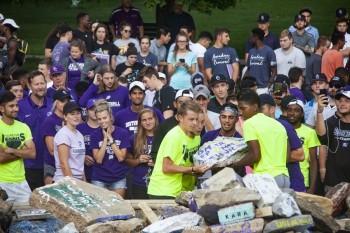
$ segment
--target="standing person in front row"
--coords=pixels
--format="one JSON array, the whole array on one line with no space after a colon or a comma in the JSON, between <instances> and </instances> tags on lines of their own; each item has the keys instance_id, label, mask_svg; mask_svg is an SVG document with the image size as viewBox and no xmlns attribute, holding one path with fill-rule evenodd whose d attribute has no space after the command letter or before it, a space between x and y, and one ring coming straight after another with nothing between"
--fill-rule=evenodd
<instances>
[{"instance_id":1,"label":"standing person in front row","mask_svg":"<svg viewBox=\"0 0 350 233\"><path fill-rule=\"evenodd\" d=\"M130 143L127 130L113 125L113 116L112 111L107 101L102 98L95 103L95 114L100 127L91 134L90 139L90 150L92 150L95 161L93 167L93 171L91 179L91 183L102 188L106 188L119 194L123 199L125 195L126 184L125 159L128 147L130 147Z\"/></svg>"},{"instance_id":2,"label":"standing person in front row","mask_svg":"<svg viewBox=\"0 0 350 233\"><path fill-rule=\"evenodd\" d=\"M114 114L123 109L124 109L132 104L128 96L129 94L128 88L123 86L119 85L118 80L113 69L110 65L105 65L101 68L100 73L96 74L93 82L81 97L79 100L79 105L85 107L90 99L105 99L111 107Z\"/></svg>"},{"instance_id":3,"label":"standing person in front row","mask_svg":"<svg viewBox=\"0 0 350 233\"><path fill-rule=\"evenodd\" d=\"M76 131L76 126L80 123L81 119L81 113L82 109L74 102L69 102L64 105L63 112L65 123L66 125L59 130L54 139L54 154L55 158L56 170L53 180L55 183L66 176L69 176L81 180L86 181L84 173L85 148L83 135L77 130Z\"/></svg>"},{"instance_id":4,"label":"standing person in front row","mask_svg":"<svg viewBox=\"0 0 350 233\"><path fill-rule=\"evenodd\" d=\"M169 80L170 80L169 85L176 90L185 89L189 89L192 87L191 82L191 76L196 70L197 59L195 54L189 49L189 39L188 35L183 33L179 33L176 37L175 44L176 44L173 52L169 53L167 61L168 72Z\"/></svg>"},{"instance_id":5,"label":"standing person in front row","mask_svg":"<svg viewBox=\"0 0 350 233\"><path fill-rule=\"evenodd\" d=\"M87 121L79 124L77 127L77 130L82 133L83 137L84 137L85 149L85 163L84 167L86 180L89 183L91 183L91 179L93 170L93 166L95 162L92 152L90 149L90 137L93 131L94 132L99 126L96 118L95 111L95 105L96 99L90 99L87 104L86 107Z\"/></svg>"},{"instance_id":6,"label":"standing person in front row","mask_svg":"<svg viewBox=\"0 0 350 233\"><path fill-rule=\"evenodd\" d=\"M64 126L63 121L63 110L64 106L67 102L71 101L71 97L69 92L65 90L57 90L53 96L53 105L52 109L53 113L45 119L41 126L40 131L45 142L44 153L44 180L45 184L52 184L52 179L54 176L56 170L55 166L54 149L54 138L58 131Z\"/></svg>"},{"instance_id":7,"label":"standing person in front row","mask_svg":"<svg viewBox=\"0 0 350 233\"><path fill-rule=\"evenodd\" d=\"M192 165L193 158L193 154L197 152L200 142L200 137L196 137L192 138L188 136L190 132L194 131L198 122L200 112L202 112L201 108L192 100L188 100L181 104L178 110L179 125L170 130L164 138L158 152L158 156L148 189L148 194L151 199L173 199L181 192L183 185L183 175L189 175L196 176L200 174L204 174L208 169L205 164L194 166ZM190 185L186 183L184 187L189 187Z\"/></svg>"},{"instance_id":8,"label":"standing person in front row","mask_svg":"<svg viewBox=\"0 0 350 233\"><path fill-rule=\"evenodd\" d=\"M277 121L261 113L261 104L259 96L253 90L249 90L240 96L238 103L239 113L245 121L243 126L244 138L245 142L248 144L249 152L243 159L232 164L232 167L238 167L254 165L254 169L253 173L256 174L266 173L273 176L279 188L289 188L290 184L288 169L287 169L286 164L289 160L290 156L289 142L287 140L287 134L285 128Z\"/></svg>"},{"instance_id":9,"label":"standing person in front row","mask_svg":"<svg viewBox=\"0 0 350 233\"><path fill-rule=\"evenodd\" d=\"M127 167L134 167L134 173L132 181L132 199L149 199L147 192L147 189L149 181L147 176L153 168L154 164L151 158L150 154L154 138L155 129L158 124L157 116L153 110L149 108L144 108L139 112L138 117L138 121L137 132L130 139L130 146L128 150L126 161Z\"/></svg>"},{"instance_id":10,"label":"standing person in front row","mask_svg":"<svg viewBox=\"0 0 350 233\"><path fill-rule=\"evenodd\" d=\"M0 122L0 185L7 193L9 198L6 200L9 202L28 202L31 194L31 191L25 177L25 172L23 158L34 159L36 155L35 145L33 142L31 132L28 126L16 120L15 119L18 113L18 106L16 97L11 91L6 91L0 95L0 110L2 118Z\"/></svg>"}]
</instances>

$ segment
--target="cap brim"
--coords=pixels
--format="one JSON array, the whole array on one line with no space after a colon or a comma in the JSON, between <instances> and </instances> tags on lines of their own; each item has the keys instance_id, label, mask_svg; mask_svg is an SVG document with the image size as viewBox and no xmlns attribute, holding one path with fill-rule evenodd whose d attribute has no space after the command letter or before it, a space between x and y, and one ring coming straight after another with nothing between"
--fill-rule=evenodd
<instances>
[{"instance_id":1,"label":"cap brim","mask_svg":"<svg viewBox=\"0 0 350 233\"><path fill-rule=\"evenodd\" d=\"M200 93L194 94L194 99L196 99L200 96L205 96L203 97L207 98L211 95L208 96L206 93L202 92L198 92Z\"/></svg>"},{"instance_id":2,"label":"cap brim","mask_svg":"<svg viewBox=\"0 0 350 233\"><path fill-rule=\"evenodd\" d=\"M82 108L80 107L73 107L69 109L64 112L64 114L71 112L75 110L79 110L82 111Z\"/></svg>"}]
</instances>

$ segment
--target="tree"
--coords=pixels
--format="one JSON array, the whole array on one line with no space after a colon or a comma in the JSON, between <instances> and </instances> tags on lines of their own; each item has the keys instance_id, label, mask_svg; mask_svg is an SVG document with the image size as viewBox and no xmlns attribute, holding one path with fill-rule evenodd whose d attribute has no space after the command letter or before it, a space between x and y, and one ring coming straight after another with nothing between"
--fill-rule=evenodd
<instances>
[{"instance_id":1,"label":"tree","mask_svg":"<svg viewBox=\"0 0 350 233\"><path fill-rule=\"evenodd\" d=\"M237 0L178 0L177 2L185 5L188 6L188 11L195 10L199 11L198 12L207 14L211 15L213 9L217 9L224 10L228 9L230 7L235 7L236 3ZM171 12L173 8L173 5L175 0L144 0L144 3L147 8L156 8L156 19L157 27L161 26L161 25L166 14Z\"/></svg>"}]
</instances>

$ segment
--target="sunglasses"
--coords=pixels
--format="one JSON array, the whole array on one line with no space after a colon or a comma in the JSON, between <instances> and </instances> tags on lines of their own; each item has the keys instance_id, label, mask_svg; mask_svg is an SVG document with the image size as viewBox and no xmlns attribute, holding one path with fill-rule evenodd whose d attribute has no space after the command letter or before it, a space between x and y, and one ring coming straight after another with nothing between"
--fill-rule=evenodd
<instances>
[{"instance_id":1,"label":"sunglasses","mask_svg":"<svg viewBox=\"0 0 350 233\"><path fill-rule=\"evenodd\" d=\"M132 33L132 30L122 30L126 33Z\"/></svg>"},{"instance_id":2,"label":"sunglasses","mask_svg":"<svg viewBox=\"0 0 350 233\"><path fill-rule=\"evenodd\" d=\"M341 88L342 86L338 84L329 84L330 89L331 88L335 87L337 89Z\"/></svg>"}]
</instances>

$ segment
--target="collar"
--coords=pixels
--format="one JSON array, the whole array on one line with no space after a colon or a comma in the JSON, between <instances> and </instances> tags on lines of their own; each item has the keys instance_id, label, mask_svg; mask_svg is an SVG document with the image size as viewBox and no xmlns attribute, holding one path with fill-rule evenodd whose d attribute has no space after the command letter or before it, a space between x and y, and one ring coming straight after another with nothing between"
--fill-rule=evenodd
<instances>
[{"instance_id":1,"label":"collar","mask_svg":"<svg viewBox=\"0 0 350 233\"><path fill-rule=\"evenodd\" d=\"M47 99L48 98L44 97L44 101L42 106L39 106L33 102L30 96L33 94L31 93L27 98L29 103L32 108L34 108L39 107L39 108L43 107L47 107Z\"/></svg>"},{"instance_id":2,"label":"collar","mask_svg":"<svg viewBox=\"0 0 350 233\"><path fill-rule=\"evenodd\" d=\"M159 45L157 41L157 39L153 39L155 40L155 45L159 48L160 48L164 45Z\"/></svg>"}]
</instances>

